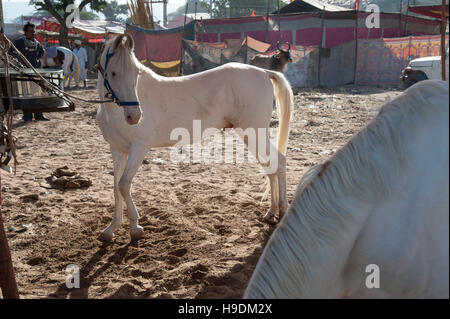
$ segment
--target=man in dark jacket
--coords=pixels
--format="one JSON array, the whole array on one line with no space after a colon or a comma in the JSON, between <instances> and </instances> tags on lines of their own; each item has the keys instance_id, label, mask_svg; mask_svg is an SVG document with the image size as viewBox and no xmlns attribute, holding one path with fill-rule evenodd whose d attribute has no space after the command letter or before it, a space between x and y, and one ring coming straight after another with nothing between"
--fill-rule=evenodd
<instances>
[{"instance_id":1,"label":"man in dark jacket","mask_svg":"<svg viewBox=\"0 0 450 319\"><path fill-rule=\"evenodd\" d=\"M34 68L39 68L41 63L40 62L40 58L44 55L45 51L41 44L35 39L35 25L31 23L27 23L24 27L24 36L17 39L13 42L14 46L23 54ZM24 112L23 119L26 122L32 121L33 117L33 112ZM34 114L35 120L40 120L46 121L50 120L45 117L39 112ZM13 50L11 48L10 53L20 60ZM23 61L20 62L24 63Z\"/></svg>"}]
</instances>

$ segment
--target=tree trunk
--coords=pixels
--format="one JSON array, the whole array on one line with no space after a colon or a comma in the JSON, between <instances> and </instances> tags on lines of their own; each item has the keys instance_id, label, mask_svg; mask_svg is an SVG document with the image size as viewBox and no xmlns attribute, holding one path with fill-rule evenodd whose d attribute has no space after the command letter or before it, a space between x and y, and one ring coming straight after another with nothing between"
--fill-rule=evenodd
<instances>
[{"instance_id":1,"label":"tree trunk","mask_svg":"<svg viewBox=\"0 0 450 319\"><path fill-rule=\"evenodd\" d=\"M68 35L69 31L65 24L61 24L61 27L59 37L59 45L62 46L67 47L65 48L70 48L68 37Z\"/></svg>"}]
</instances>

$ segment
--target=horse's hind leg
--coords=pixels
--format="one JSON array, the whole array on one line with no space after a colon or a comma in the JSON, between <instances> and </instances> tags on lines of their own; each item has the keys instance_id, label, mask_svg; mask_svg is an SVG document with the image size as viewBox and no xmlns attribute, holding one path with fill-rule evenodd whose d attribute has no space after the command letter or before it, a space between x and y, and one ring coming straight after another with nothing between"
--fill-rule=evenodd
<instances>
[{"instance_id":1,"label":"horse's hind leg","mask_svg":"<svg viewBox=\"0 0 450 319\"><path fill-rule=\"evenodd\" d=\"M279 152L278 153L278 168L277 175L278 179L279 201L279 218L280 220L287 211L288 209L288 204L286 190L286 159L285 155L284 155Z\"/></svg>"},{"instance_id":2,"label":"horse's hind leg","mask_svg":"<svg viewBox=\"0 0 450 319\"><path fill-rule=\"evenodd\" d=\"M126 154L121 152L117 150L111 146L110 148L113 160L114 170L114 194L115 202L114 215L112 220L109 226L105 229L103 231L99 239L105 241L109 241L114 237L114 232L121 224L123 220L123 198L119 190L119 181L123 173L125 167L126 161Z\"/></svg>"},{"instance_id":3,"label":"horse's hind leg","mask_svg":"<svg viewBox=\"0 0 450 319\"><path fill-rule=\"evenodd\" d=\"M270 186L271 202L271 206L269 210L267 212L264 217L264 220L269 223L272 224L276 222L275 215L276 217L278 210L279 212L279 202L277 188L278 190L278 178L276 174L268 174L269 182Z\"/></svg>"},{"instance_id":4,"label":"horse's hind leg","mask_svg":"<svg viewBox=\"0 0 450 319\"><path fill-rule=\"evenodd\" d=\"M131 194L131 184L133 179L145 156L149 149L149 146L148 148L142 145L133 145L130 150L128 158L124 172L119 182L119 190L123 197L127 206L127 211L130 223L130 232L132 241L138 240L144 236L143 228L138 224L139 215L137 210L133 202Z\"/></svg>"},{"instance_id":5,"label":"horse's hind leg","mask_svg":"<svg viewBox=\"0 0 450 319\"><path fill-rule=\"evenodd\" d=\"M271 208L264 217L265 220L270 223L274 223L278 211L280 220L286 212L288 208L288 205L286 193L286 158L270 141L269 135L267 131L265 138L266 140L266 148L263 150L258 150L258 158L269 179L270 184L271 202ZM269 154L266 153L268 149Z\"/></svg>"},{"instance_id":6,"label":"horse's hind leg","mask_svg":"<svg viewBox=\"0 0 450 319\"><path fill-rule=\"evenodd\" d=\"M274 160L273 154L280 154L276 148L270 141L268 129L260 130L256 128L254 130L256 139L253 141L249 140L249 136L246 136L240 129L236 129L236 132L247 146L249 150L259 162L263 168L269 179L271 202L271 207L265 215L263 219L269 223L275 223L275 218L279 211L279 205L280 201L278 188L278 168L277 164ZM265 134L261 134L264 130ZM268 150L270 154L266 154Z\"/></svg>"}]
</instances>

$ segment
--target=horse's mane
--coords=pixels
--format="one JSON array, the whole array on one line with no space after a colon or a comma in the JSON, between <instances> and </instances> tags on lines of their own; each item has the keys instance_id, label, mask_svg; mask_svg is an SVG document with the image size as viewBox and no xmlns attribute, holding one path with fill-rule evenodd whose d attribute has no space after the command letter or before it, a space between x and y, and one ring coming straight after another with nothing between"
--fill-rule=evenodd
<instances>
[{"instance_id":1,"label":"horse's mane","mask_svg":"<svg viewBox=\"0 0 450 319\"><path fill-rule=\"evenodd\" d=\"M307 171L299 183L296 193L289 210L267 244L247 291L249 298L279 298L298 295L306 296L311 276L307 276L314 271L311 261L314 255L328 256L334 253L333 249L339 244L339 235L348 231L346 220L358 212L358 204L373 205L390 195L396 178L400 172L399 168L409 164L404 148L414 132L420 129L421 125L446 112L448 117L448 83L437 81L424 81L413 86L397 98L383 106L378 115L361 131L329 159ZM375 150L382 155L375 158ZM282 274L289 274L286 279Z\"/></svg>"}]
</instances>

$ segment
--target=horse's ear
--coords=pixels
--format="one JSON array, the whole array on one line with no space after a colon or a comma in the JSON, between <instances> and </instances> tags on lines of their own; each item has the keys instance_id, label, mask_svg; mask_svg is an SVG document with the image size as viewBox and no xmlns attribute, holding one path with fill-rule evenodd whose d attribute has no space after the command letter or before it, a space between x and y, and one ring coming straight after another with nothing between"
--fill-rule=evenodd
<instances>
[{"instance_id":1,"label":"horse's ear","mask_svg":"<svg viewBox=\"0 0 450 319\"><path fill-rule=\"evenodd\" d=\"M117 49L122 43L124 36L124 34L121 34L117 36L114 41L114 49Z\"/></svg>"},{"instance_id":2,"label":"horse's ear","mask_svg":"<svg viewBox=\"0 0 450 319\"><path fill-rule=\"evenodd\" d=\"M134 48L134 42L132 36L126 33L118 36L116 38L114 42L114 48L117 49L118 47L123 45L124 47L130 51L132 51ZM125 43L123 40L125 37Z\"/></svg>"},{"instance_id":3,"label":"horse's ear","mask_svg":"<svg viewBox=\"0 0 450 319\"><path fill-rule=\"evenodd\" d=\"M133 51L134 47L134 42L133 38L130 34L126 33L124 35L125 39L126 37L125 46L128 50L129 48L129 51Z\"/></svg>"}]
</instances>

